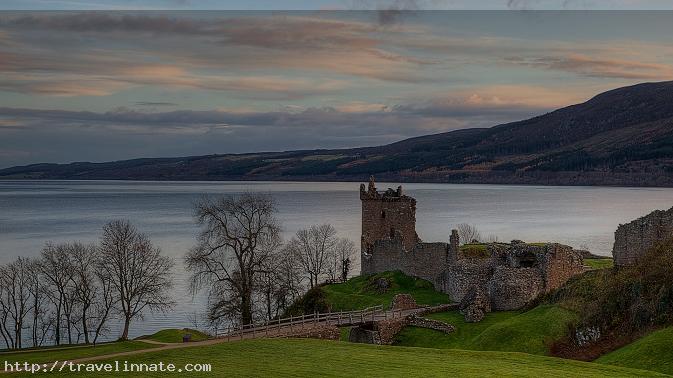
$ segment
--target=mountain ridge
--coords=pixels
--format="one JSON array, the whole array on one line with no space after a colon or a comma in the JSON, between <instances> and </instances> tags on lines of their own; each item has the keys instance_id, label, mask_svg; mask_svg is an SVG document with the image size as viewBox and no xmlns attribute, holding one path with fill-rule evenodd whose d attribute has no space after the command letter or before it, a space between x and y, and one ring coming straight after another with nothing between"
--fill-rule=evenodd
<instances>
[{"instance_id":1,"label":"mountain ridge","mask_svg":"<svg viewBox=\"0 0 673 378\"><path fill-rule=\"evenodd\" d=\"M64 164L43 163L0 169L0 179L115 179L138 180L261 180L306 181L360 181L375 173L380 180L402 181L509 184L659 186L673 186L673 80L618 88L598 94L584 103L575 104L524 120L483 128L463 129L411 138L381 146L340 149L325 149L194 156L170 158L142 158L99 163L79 162Z\"/></svg>"}]
</instances>

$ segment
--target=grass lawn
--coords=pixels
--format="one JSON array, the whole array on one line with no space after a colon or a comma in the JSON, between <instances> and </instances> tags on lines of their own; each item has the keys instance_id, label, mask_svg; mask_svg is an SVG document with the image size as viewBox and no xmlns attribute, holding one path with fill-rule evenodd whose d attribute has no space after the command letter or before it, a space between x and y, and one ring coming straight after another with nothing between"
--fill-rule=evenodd
<instances>
[{"instance_id":1,"label":"grass lawn","mask_svg":"<svg viewBox=\"0 0 673 378\"><path fill-rule=\"evenodd\" d=\"M175 376L202 377L261 377L293 376L310 377L319 376L336 377L347 376L370 377L435 377L458 376L478 377L485 376L557 377L605 377L656 376L657 373L620 367L517 353L450 350L381 346L305 339L267 340L256 340L225 343L209 346L160 351L125 357L129 363L156 363L160 361L174 364L179 367L189 363L212 363L212 371L205 373L174 373ZM113 376L164 377L167 373L144 373L78 373L77 376ZM55 376L64 376L68 374L60 373Z\"/></svg>"},{"instance_id":2,"label":"grass lawn","mask_svg":"<svg viewBox=\"0 0 673 378\"><path fill-rule=\"evenodd\" d=\"M186 328L182 329L166 329L159 331L154 334L147 336L143 336L139 339L147 339L159 342L170 343L181 343L183 336L188 333L191 334L191 341L200 341L208 339L210 337L208 335L197 330L196 330Z\"/></svg>"},{"instance_id":3,"label":"grass lawn","mask_svg":"<svg viewBox=\"0 0 673 378\"><path fill-rule=\"evenodd\" d=\"M613 259L609 258L598 258L594 259L584 259L584 264L588 266L592 269L599 269L612 268L614 263Z\"/></svg>"},{"instance_id":4,"label":"grass lawn","mask_svg":"<svg viewBox=\"0 0 673 378\"><path fill-rule=\"evenodd\" d=\"M511 311L489 313L480 323L466 323L462 315L456 311L428 315L428 317L446 322L455 326L457 330L451 334L447 334L437 331L408 326L397 335L395 345L440 348L478 350L506 351L521 352L543 355L548 354L548 346L550 342L565 335L568 323L573 322L576 318L575 314L558 306L544 305L523 313Z\"/></svg>"},{"instance_id":5,"label":"grass lawn","mask_svg":"<svg viewBox=\"0 0 673 378\"><path fill-rule=\"evenodd\" d=\"M646 368L651 370L673 375L673 327L669 327L654 332L632 343L617 350L600 357L594 362L612 365L639 368Z\"/></svg>"},{"instance_id":6,"label":"grass lawn","mask_svg":"<svg viewBox=\"0 0 673 378\"><path fill-rule=\"evenodd\" d=\"M26 352L6 352L0 353L0 372L4 367L4 362L22 362L37 363L68 360L114 353L159 347L159 345L154 345L138 341L125 341L123 342L116 342L100 344L93 346L85 346L58 350L54 348L37 349Z\"/></svg>"},{"instance_id":7,"label":"grass lawn","mask_svg":"<svg viewBox=\"0 0 673 378\"><path fill-rule=\"evenodd\" d=\"M448 295L434 290L433 285L428 281L406 275L397 271L372 275L355 277L343 283L326 285L322 288L333 311L348 310L354 310L379 305L383 305L388 308L394 296L399 293L407 293L412 295L419 304L426 305L433 305L451 302ZM380 277L389 280L391 286L385 292L379 293L373 285Z\"/></svg>"}]
</instances>

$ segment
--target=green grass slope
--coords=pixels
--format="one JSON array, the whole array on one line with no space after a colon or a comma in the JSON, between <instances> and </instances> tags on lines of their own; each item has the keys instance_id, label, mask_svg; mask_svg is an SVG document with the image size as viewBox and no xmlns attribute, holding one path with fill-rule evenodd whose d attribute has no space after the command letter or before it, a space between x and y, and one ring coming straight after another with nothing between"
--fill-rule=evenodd
<instances>
[{"instance_id":1,"label":"green grass slope","mask_svg":"<svg viewBox=\"0 0 673 378\"><path fill-rule=\"evenodd\" d=\"M182 373L178 376L193 377L316 377L343 377L347 376L368 377L444 377L448 375L465 377L498 376L543 377L607 377L657 376L658 373L600 364L575 361L518 353L448 350L419 348L391 347L305 339L269 340L255 340L225 343L209 346L159 351L124 357L130 363L156 363L160 361L174 364L179 367L189 363L212 363L212 371L201 373ZM122 373L129 377L165 377L166 373ZM94 376L98 377L119 376L120 373L77 373L80 377ZM65 373L59 373L54 376L73 376Z\"/></svg>"},{"instance_id":2,"label":"green grass slope","mask_svg":"<svg viewBox=\"0 0 673 378\"><path fill-rule=\"evenodd\" d=\"M489 313L481 323L466 323L462 315L456 311L433 314L427 316L456 326L456 331L451 334L446 334L437 331L413 327L407 327L398 334L396 340L396 345L440 348L503 351L522 352L543 355L548 354L551 342L564 336L568 329L567 325L577 320L574 313L557 306L543 305L523 313L513 312L497 312Z\"/></svg>"},{"instance_id":3,"label":"green grass slope","mask_svg":"<svg viewBox=\"0 0 673 378\"><path fill-rule=\"evenodd\" d=\"M57 348L48 348L17 352L6 352L0 353L0 369L4 369L4 362L12 363L17 362L41 363L57 361L71 360L75 358L79 358L90 357L114 353L131 351L144 349L155 348L159 346L139 341L126 341L122 342L116 342L100 344L93 346L69 347L61 349Z\"/></svg>"},{"instance_id":4,"label":"green grass slope","mask_svg":"<svg viewBox=\"0 0 673 378\"><path fill-rule=\"evenodd\" d=\"M596 269L602 269L611 268L615 265L613 259L609 258L587 258L583 260L585 265L595 270Z\"/></svg>"},{"instance_id":5,"label":"green grass slope","mask_svg":"<svg viewBox=\"0 0 673 378\"><path fill-rule=\"evenodd\" d=\"M191 334L191 341L200 341L208 339L210 337L208 335L200 331L187 328L182 329L166 329L159 331L154 334L147 336L139 337L142 339L147 339L159 342L170 343L179 343L183 341L183 336L188 333Z\"/></svg>"},{"instance_id":6,"label":"green grass slope","mask_svg":"<svg viewBox=\"0 0 673 378\"><path fill-rule=\"evenodd\" d=\"M373 275L355 277L343 283L322 286L327 301L334 311L359 309L378 305L382 305L388 308L395 294L404 293L411 294L420 305L433 305L451 302L448 295L435 290L432 284L425 280L408 276L398 271L381 273ZM390 287L384 291L377 290L375 284L378 279L384 279L390 281Z\"/></svg>"},{"instance_id":7,"label":"green grass slope","mask_svg":"<svg viewBox=\"0 0 673 378\"><path fill-rule=\"evenodd\" d=\"M669 327L654 332L632 343L598 358L595 362L612 365L652 370L673 375L673 327Z\"/></svg>"}]
</instances>

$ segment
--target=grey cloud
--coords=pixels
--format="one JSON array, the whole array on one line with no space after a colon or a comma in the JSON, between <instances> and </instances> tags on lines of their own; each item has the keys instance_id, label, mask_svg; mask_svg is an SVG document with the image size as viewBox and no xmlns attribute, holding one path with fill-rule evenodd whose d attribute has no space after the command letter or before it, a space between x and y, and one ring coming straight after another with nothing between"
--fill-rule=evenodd
<instances>
[{"instance_id":1,"label":"grey cloud","mask_svg":"<svg viewBox=\"0 0 673 378\"><path fill-rule=\"evenodd\" d=\"M167 106L175 106L179 105L177 103L167 102L153 102L139 101L141 102L137 102L133 103L137 106L160 107Z\"/></svg>"}]
</instances>

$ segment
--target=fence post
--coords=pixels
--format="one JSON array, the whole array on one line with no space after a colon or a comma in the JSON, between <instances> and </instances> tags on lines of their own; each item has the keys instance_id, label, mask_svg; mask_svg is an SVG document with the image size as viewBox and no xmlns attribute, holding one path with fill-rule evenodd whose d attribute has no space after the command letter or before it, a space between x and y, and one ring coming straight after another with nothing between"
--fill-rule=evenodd
<instances>
[{"instance_id":1,"label":"fence post","mask_svg":"<svg viewBox=\"0 0 673 378\"><path fill-rule=\"evenodd\" d=\"M343 311L342 309L339 313L339 317L337 323L337 325L341 325L341 321L343 313Z\"/></svg>"},{"instance_id":2,"label":"fence post","mask_svg":"<svg viewBox=\"0 0 673 378\"><path fill-rule=\"evenodd\" d=\"M314 320L313 318L314 322L313 320L314 326L317 323L317 319L318 315L317 311L314 311Z\"/></svg>"},{"instance_id":3,"label":"fence post","mask_svg":"<svg viewBox=\"0 0 673 378\"><path fill-rule=\"evenodd\" d=\"M290 324L289 322L290 328L290 332L291 334L293 330L292 327L293 319L291 318L293 318L291 314L290 319Z\"/></svg>"},{"instance_id":4,"label":"fence post","mask_svg":"<svg viewBox=\"0 0 673 378\"><path fill-rule=\"evenodd\" d=\"M239 331L240 339L243 340L243 326L242 324L239 328Z\"/></svg>"},{"instance_id":5,"label":"fence post","mask_svg":"<svg viewBox=\"0 0 673 378\"><path fill-rule=\"evenodd\" d=\"M265 327L265 335L268 339L269 333L269 322L267 319Z\"/></svg>"},{"instance_id":6,"label":"fence post","mask_svg":"<svg viewBox=\"0 0 673 378\"><path fill-rule=\"evenodd\" d=\"M227 330L227 341L230 341L231 333L231 325L228 325Z\"/></svg>"},{"instance_id":7,"label":"fence post","mask_svg":"<svg viewBox=\"0 0 673 378\"><path fill-rule=\"evenodd\" d=\"M361 317L360 322L363 323L364 323L364 315L363 311L360 311L360 319Z\"/></svg>"},{"instance_id":8,"label":"fence post","mask_svg":"<svg viewBox=\"0 0 673 378\"><path fill-rule=\"evenodd\" d=\"M349 322L352 326L353 322L353 313L351 312L349 312Z\"/></svg>"}]
</instances>

